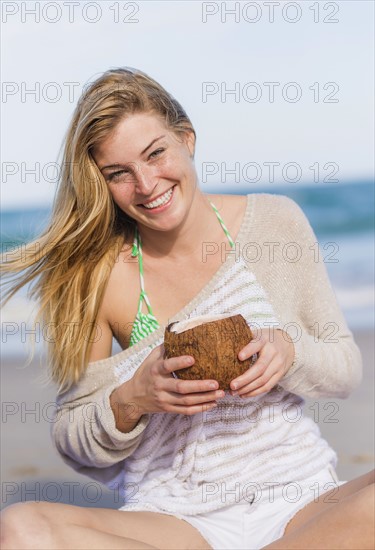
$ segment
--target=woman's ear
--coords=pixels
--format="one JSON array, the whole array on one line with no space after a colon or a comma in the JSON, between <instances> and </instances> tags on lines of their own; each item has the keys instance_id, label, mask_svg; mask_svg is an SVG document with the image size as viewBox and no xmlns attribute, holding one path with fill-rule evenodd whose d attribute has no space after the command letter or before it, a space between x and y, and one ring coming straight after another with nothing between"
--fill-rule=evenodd
<instances>
[{"instance_id":1,"label":"woman's ear","mask_svg":"<svg viewBox=\"0 0 375 550\"><path fill-rule=\"evenodd\" d=\"M185 141L190 153L191 158L194 158L195 150L195 141L196 141L194 132L192 131L186 131L185 136Z\"/></svg>"}]
</instances>

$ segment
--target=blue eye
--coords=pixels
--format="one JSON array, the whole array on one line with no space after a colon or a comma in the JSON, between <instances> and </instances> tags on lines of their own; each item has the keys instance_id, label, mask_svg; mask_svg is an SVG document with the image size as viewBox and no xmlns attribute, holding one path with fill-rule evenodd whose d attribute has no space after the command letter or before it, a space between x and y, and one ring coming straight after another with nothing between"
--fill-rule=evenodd
<instances>
[{"instance_id":1,"label":"blue eye","mask_svg":"<svg viewBox=\"0 0 375 550\"><path fill-rule=\"evenodd\" d=\"M108 181L110 181L117 180L121 175L129 173L127 170L122 170L115 172L111 173L108 177Z\"/></svg>"},{"instance_id":2,"label":"blue eye","mask_svg":"<svg viewBox=\"0 0 375 550\"><path fill-rule=\"evenodd\" d=\"M150 157L154 156L158 156L166 149L162 148L160 148L154 151L150 154Z\"/></svg>"}]
</instances>

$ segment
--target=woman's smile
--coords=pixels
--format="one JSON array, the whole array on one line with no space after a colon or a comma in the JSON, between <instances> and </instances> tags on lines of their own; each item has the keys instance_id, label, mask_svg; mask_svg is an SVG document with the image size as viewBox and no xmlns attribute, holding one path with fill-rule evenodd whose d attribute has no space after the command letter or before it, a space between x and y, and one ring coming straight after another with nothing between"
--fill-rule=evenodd
<instances>
[{"instance_id":1,"label":"woman's smile","mask_svg":"<svg viewBox=\"0 0 375 550\"><path fill-rule=\"evenodd\" d=\"M172 187L165 192L149 201L142 204L139 206L146 208L150 212L159 212L163 211L168 208L171 203L173 198L174 190L175 186Z\"/></svg>"}]
</instances>

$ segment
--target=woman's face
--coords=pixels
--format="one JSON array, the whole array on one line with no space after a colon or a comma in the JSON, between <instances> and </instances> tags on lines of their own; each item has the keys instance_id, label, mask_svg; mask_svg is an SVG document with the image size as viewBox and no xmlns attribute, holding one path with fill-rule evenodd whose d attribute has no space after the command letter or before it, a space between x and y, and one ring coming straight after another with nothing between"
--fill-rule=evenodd
<instances>
[{"instance_id":1,"label":"woman's face","mask_svg":"<svg viewBox=\"0 0 375 550\"><path fill-rule=\"evenodd\" d=\"M94 149L94 159L105 179L114 201L126 214L138 222L150 228L167 231L176 227L181 223L190 207L196 187L197 179L193 160L194 146L194 137L192 133L184 134L184 138L178 136L167 128L163 120L153 113L140 113L127 116L121 121L110 135Z\"/></svg>"}]
</instances>

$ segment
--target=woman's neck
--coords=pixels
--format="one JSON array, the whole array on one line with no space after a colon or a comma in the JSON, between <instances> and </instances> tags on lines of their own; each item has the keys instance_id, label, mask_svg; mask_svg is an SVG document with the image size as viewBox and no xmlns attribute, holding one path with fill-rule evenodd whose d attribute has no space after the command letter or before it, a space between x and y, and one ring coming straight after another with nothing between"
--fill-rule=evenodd
<instances>
[{"instance_id":1,"label":"woman's neck","mask_svg":"<svg viewBox=\"0 0 375 550\"><path fill-rule=\"evenodd\" d=\"M159 231L143 226L138 227L141 238L143 252L152 257L163 257L167 256L171 259L178 259L182 257L186 258L201 251L202 247L202 242L209 242L218 236L220 229L216 215L210 203L209 195L205 195L197 188L190 206L181 224L172 230L168 231Z\"/></svg>"}]
</instances>

